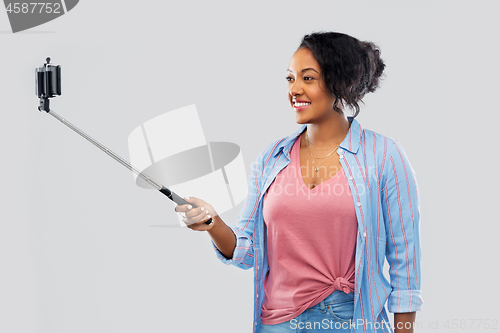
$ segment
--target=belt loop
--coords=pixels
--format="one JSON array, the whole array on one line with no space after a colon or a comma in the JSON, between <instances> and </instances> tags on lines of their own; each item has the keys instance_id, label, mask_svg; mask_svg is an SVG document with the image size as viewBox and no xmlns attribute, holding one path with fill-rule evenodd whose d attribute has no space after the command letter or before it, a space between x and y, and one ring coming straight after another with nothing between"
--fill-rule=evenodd
<instances>
[{"instance_id":1,"label":"belt loop","mask_svg":"<svg viewBox=\"0 0 500 333\"><path fill-rule=\"evenodd\" d=\"M323 314L327 313L326 312L325 304L324 301L321 301L320 304L320 308Z\"/></svg>"}]
</instances>

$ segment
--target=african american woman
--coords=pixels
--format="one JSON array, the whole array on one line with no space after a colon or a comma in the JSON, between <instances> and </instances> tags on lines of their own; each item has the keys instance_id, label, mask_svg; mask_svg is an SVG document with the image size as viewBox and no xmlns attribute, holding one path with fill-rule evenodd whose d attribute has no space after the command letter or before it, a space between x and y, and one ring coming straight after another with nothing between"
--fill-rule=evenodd
<instances>
[{"instance_id":1,"label":"african american woman","mask_svg":"<svg viewBox=\"0 0 500 333\"><path fill-rule=\"evenodd\" d=\"M252 167L246 200L234 227L227 226L209 203L195 197L185 198L191 205L176 206L175 211L180 212L189 228L208 232L220 261L246 269L254 268L254 310L253 331L262 333L283 332L379 332L413 332L416 311L421 309L421 253L419 229L420 216L418 190L414 172L400 142L362 127L356 119L363 96L377 88L385 66L377 46L340 33L319 32L304 36L286 71L288 101L300 128L290 136L275 141L262 150ZM394 327L390 324L385 305L394 315ZM388 262L388 279L384 274L384 261ZM345 116L345 108L353 111L351 116ZM211 217L214 221L209 225L202 223Z\"/></svg>"}]
</instances>

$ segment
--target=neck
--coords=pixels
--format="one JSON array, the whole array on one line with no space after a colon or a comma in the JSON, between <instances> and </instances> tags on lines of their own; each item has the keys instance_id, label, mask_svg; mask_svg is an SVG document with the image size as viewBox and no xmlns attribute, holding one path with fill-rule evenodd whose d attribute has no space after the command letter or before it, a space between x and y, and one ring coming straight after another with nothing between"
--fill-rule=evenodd
<instances>
[{"instance_id":1,"label":"neck","mask_svg":"<svg viewBox=\"0 0 500 333\"><path fill-rule=\"evenodd\" d=\"M307 133L311 144L318 148L327 148L335 146L340 144L344 139L349 131L350 125L349 121L342 115L336 113L336 115L328 118L328 119L318 123L311 123L307 124Z\"/></svg>"}]
</instances>

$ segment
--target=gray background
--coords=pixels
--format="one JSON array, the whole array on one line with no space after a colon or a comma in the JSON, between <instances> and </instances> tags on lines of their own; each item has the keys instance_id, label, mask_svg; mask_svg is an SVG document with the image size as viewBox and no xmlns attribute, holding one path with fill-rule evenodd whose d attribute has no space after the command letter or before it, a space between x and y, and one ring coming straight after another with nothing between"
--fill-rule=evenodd
<instances>
[{"instance_id":1,"label":"gray background","mask_svg":"<svg viewBox=\"0 0 500 333\"><path fill-rule=\"evenodd\" d=\"M232 141L241 147L247 169L266 145L298 129L286 97L285 69L303 34L318 30L340 31L378 43L387 66L386 79L378 92L367 97L358 119L363 126L401 141L417 175L421 197L424 307L417 317L423 328L418 332L436 332L429 324L441 331L491 331L482 324L479 329L451 329L452 320L489 319L498 321L498 227L498 175L496 168L499 71L497 6L495 1L313 1L237 2L232 1L156 2L86 0L64 16L23 33L11 34L6 12L0 11L2 73L0 83L2 172L0 222L0 332L252 332L253 273L218 263L207 234L165 226L177 224L173 203L157 193L136 187L130 172L51 117L36 110L33 69L48 56L63 67L63 95L51 102L54 110L128 160L127 136L133 128L161 113L195 103L208 141ZM240 207L221 216L229 225L234 223Z\"/></svg>"}]
</instances>

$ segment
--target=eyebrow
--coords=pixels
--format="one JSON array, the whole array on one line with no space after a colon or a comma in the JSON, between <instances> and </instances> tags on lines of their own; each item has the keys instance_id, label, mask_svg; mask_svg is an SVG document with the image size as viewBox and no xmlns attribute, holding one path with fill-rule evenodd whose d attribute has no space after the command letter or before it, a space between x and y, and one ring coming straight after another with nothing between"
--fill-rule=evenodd
<instances>
[{"instance_id":1,"label":"eyebrow","mask_svg":"<svg viewBox=\"0 0 500 333\"><path fill-rule=\"evenodd\" d=\"M303 73L308 70L311 70L319 74L314 68L306 68L301 71ZM289 69L287 69L287 72L293 72Z\"/></svg>"}]
</instances>

